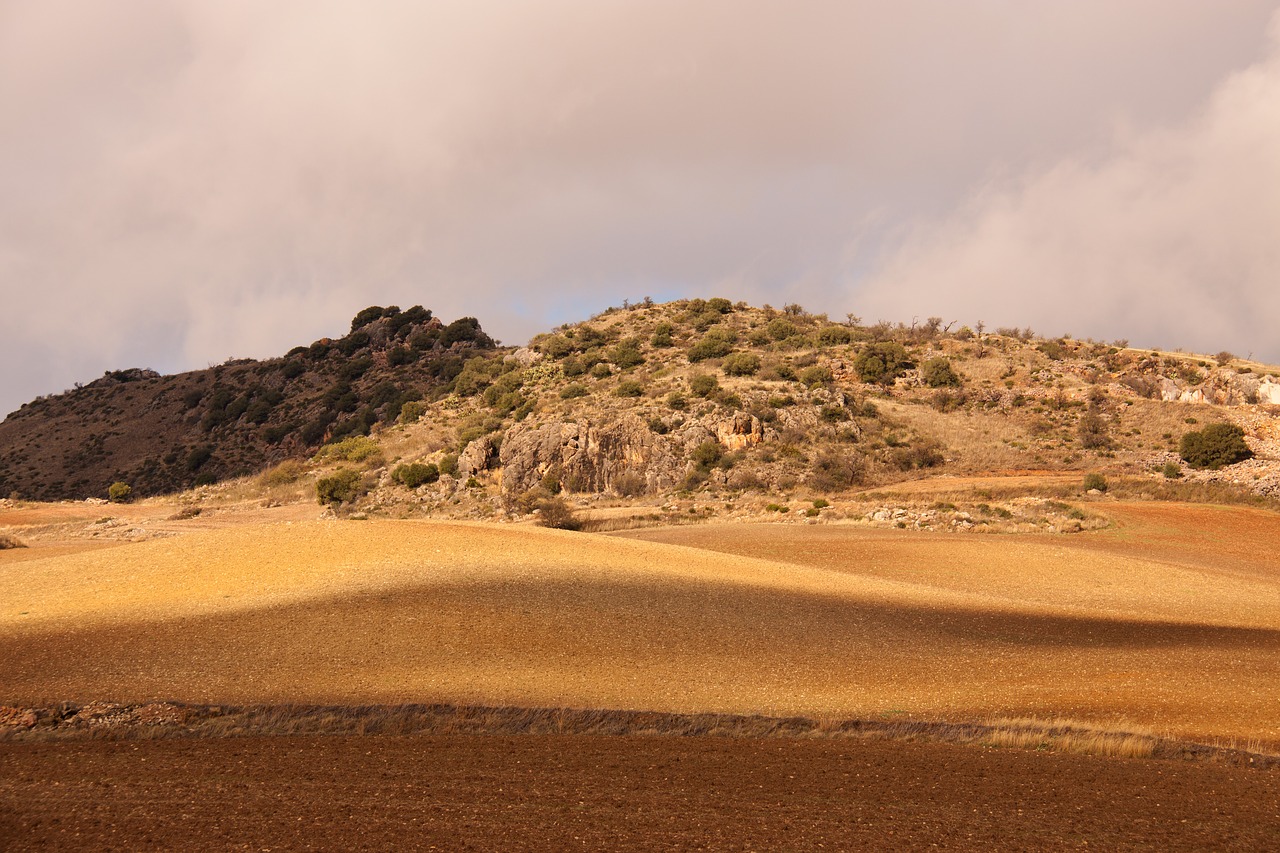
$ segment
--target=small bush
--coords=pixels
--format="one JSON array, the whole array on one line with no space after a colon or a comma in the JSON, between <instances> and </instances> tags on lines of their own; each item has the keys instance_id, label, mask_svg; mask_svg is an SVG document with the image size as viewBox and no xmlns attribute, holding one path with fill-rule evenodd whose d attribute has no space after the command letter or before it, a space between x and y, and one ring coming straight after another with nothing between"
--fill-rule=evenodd
<instances>
[{"instance_id":1,"label":"small bush","mask_svg":"<svg viewBox=\"0 0 1280 853\"><path fill-rule=\"evenodd\" d=\"M438 481L440 474L438 466L433 463L409 463L397 466L392 473L392 479L410 489L415 489L424 484L429 484Z\"/></svg>"},{"instance_id":2,"label":"small bush","mask_svg":"<svg viewBox=\"0 0 1280 853\"><path fill-rule=\"evenodd\" d=\"M824 366L818 366L816 365L802 369L798 376L799 381L809 388L813 388L830 383L833 379L833 375L830 369Z\"/></svg>"},{"instance_id":3,"label":"small bush","mask_svg":"<svg viewBox=\"0 0 1280 853\"><path fill-rule=\"evenodd\" d=\"M407 401L401 407L398 417L398 421L403 424L407 424L416 422L421 419L426 410L425 405L420 401Z\"/></svg>"},{"instance_id":4,"label":"small bush","mask_svg":"<svg viewBox=\"0 0 1280 853\"><path fill-rule=\"evenodd\" d=\"M1183 475L1181 468L1177 463L1170 461L1164 464L1161 469L1162 476L1168 479L1180 479Z\"/></svg>"},{"instance_id":5,"label":"small bush","mask_svg":"<svg viewBox=\"0 0 1280 853\"><path fill-rule=\"evenodd\" d=\"M723 363L723 372L729 376L751 376L757 373L761 364L759 356L753 353L740 352L729 355Z\"/></svg>"},{"instance_id":6,"label":"small bush","mask_svg":"<svg viewBox=\"0 0 1280 853\"><path fill-rule=\"evenodd\" d=\"M709 440L704 442L694 449L690 455L691 460L701 467L708 469L720 461L723 454L723 448L717 441Z\"/></svg>"},{"instance_id":7,"label":"small bush","mask_svg":"<svg viewBox=\"0 0 1280 853\"><path fill-rule=\"evenodd\" d=\"M895 448L891 455L891 461L901 471L920 470L935 467L942 464L945 460L941 447L934 442L924 441L913 445Z\"/></svg>"},{"instance_id":8,"label":"small bush","mask_svg":"<svg viewBox=\"0 0 1280 853\"><path fill-rule=\"evenodd\" d=\"M575 399L587 396L590 393L586 386L580 383L573 383L564 387L560 392L561 399Z\"/></svg>"},{"instance_id":9,"label":"small bush","mask_svg":"<svg viewBox=\"0 0 1280 853\"><path fill-rule=\"evenodd\" d=\"M733 343L730 337L718 329L708 331L687 353L687 357L690 362L694 363L714 358L721 358L732 352Z\"/></svg>"},{"instance_id":10,"label":"small bush","mask_svg":"<svg viewBox=\"0 0 1280 853\"><path fill-rule=\"evenodd\" d=\"M825 452L818 456L814 462L808 482L812 488L825 492L833 492L845 490L861 480L863 471L860 458L856 456Z\"/></svg>"},{"instance_id":11,"label":"small bush","mask_svg":"<svg viewBox=\"0 0 1280 853\"><path fill-rule=\"evenodd\" d=\"M334 505L353 502L360 496L360 473L351 469L340 469L331 475L318 480L316 486L317 501L322 505Z\"/></svg>"},{"instance_id":12,"label":"small bush","mask_svg":"<svg viewBox=\"0 0 1280 853\"><path fill-rule=\"evenodd\" d=\"M111 502L118 503L128 502L131 498L132 492L132 488L126 483L118 481L112 483L108 489L108 498Z\"/></svg>"},{"instance_id":13,"label":"small bush","mask_svg":"<svg viewBox=\"0 0 1280 853\"><path fill-rule=\"evenodd\" d=\"M1085 475L1083 482L1083 489L1086 491L1096 490L1100 492L1107 492L1109 485L1104 475L1096 472L1092 472Z\"/></svg>"},{"instance_id":14,"label":"small bush","mask_svg":"<svg viewBox=\"0 0 1280 853\"><path fill-rule=\"evenodd\" d=\"M358 463L370 460L380 455L381 450L377 442L366 436L353 436L325 446L317 455L320 457Z\"/></svg>"},{"instance_id":15,"label":"small bush","mask_svg":"<svg viewBox=\"0 0 1280 853\"><path fill-rule=\"evenodd\" d=\"M537 504L538 517L537 524L544 527L567 530L581 530L581 521L577 519L572 508L564 498L555 496L542 499Z\"/></svg>"},{"instance_id":16,"label":"small bush","mask_svg":"<svg viewBox=\"0 0 1280 853\"><path fill-rule=\"evenodd\" d=\"M800 333L797 326L789 320L782 318L776 318L767 325L766 331L770 338L775 341L782 341L795 336Z\"/></svg>"},{"instance_id":17,"label":"small bush","mask_svg":"<svg viewBox=\"0 0 1280 853\"><path fill-rule=\"evenodd\" d=\"M458 472L458 458L456 454L446 454L440 460L438 464L439 471L443 475L456 476Z\"/></svg>"},{"instance_id":18,"label":"small bush","mask_svg":"<svg viewBox=\"0 0 1280 853\"><path fill-rule=\"evenodd\" d=\"M644 392L644 385L638 381L632 380L623 380L618 385L614 392L616 396L626 398L633 398L642 396Z\"/></svg>"},{"instance_id":19,"label":"small bush","mask_svg":"<svg viewBox=\"0 0 1280 853\"><path fill-rule=\"evenodd\" d=\"M1216 470L1251 458L1253 454L1245 442L1243 430L1237 425L1221 423L1207 426L1203 429L1184 434L1180 443L1180 456L1194 468Z\"/></svg>"},{"instance_id":20,"label":"small bush","mask_svg":"<svg viewBox=\"0 0 1280 853\"><path fill-rule=\"evenodd\" d=\"M639 365L644 362L644 358L636 341L628 340L620 343L609 352L609 360L620 369L625 370Z\"/></svg>"},{"instance_id":21,"label":"small bush","mask_svg":"<svg viewBox=\"0 0 1280 853\"><path fill-rule=\"evenodd\" d=\"M266 488L274 488L287 486L296 482L305 472L305 466L297 460L285 460L262 474L259 479L259 484Z\"/></svg>"},{"instance_id":22,"label":"small bush","mask_svg":"<svg viewBox=\"0 0 1280 853\"><path fill-rule=\"evenodd\" d=\"M674 346L673 334L674 328L672 324L668 322L661 322L656 326L650 341L651 346L658 348L669 348Z\"/></svg>"},{"instance_id":23,"label":"small bush","mask_svg":"<svg viewBox=\"0 0 1280 853\"><path fill-rule=\"evenodd\" d=\"M819 498L812 501L813 508L820 510L830 506L830 502L824 498Z\"/></svg>"},{"instance_id":24,"label":"small bush","mask_svg":"<svg viewBox=\"0 0 1280 853\"><path fill-rule=\"evenodd\" d=\"M689 378L690 389L695 395L705 398L714 393L719 387L718 381L715 377L708 374L698 374Z\"/></svg>"},{"instance_id":25,"label":"small bush","mask_svg":"<svg viewBox=\"0 0 1280 853\"><path fill-rule=\"evenodd\" d=\"M610 377L613 372L609 364L602 362L594 365L590 370L590 374L593 378L600 379L604 379Z\"/></svg>"},{"instance_id":26,"label":"small bush","mask_svg":"<svg viewBox=\"0 0 1280 853\"><path fill-rule=\"evenodd\" d=\"M854 358L854 367L862 381L869 383L890 384L913 366L904 347L896 342L880 342L868 345Z\"/></svg>"},{"instance_id":27,"label":"small bush","mask_svg":"<svg viewBox=\"0 0 1280 853\"><path fill-rule=\"evenodd\" d=\"M1112 443L1107 422L1095 411L1088 411L1081 419L1078 425L1077 431L1081 447L1085 449L1099 449L1104 450L1110 448Z\"/></svg>"},{"instance_id":28,"label":"small bush","mask_svg":"<svg viewBox=\"0 0 1280 853\"><path fill-rule=\"evenodd\" d=\"M645 477L637 472L627 471L614 478L612 485L613 491L621 497L634 497L644 494L648 487Z\"/></svg>"},{"instance_id":29,"label":"small bush","mask_svg":"<svg viewBox=\"0 0 1280 853\"><path fill-rule=\"evenodd\" d=\"M960 378L954 371L948 358L939 358L928 359L921 367L920 374L922 381L931 388L958 387L962 384Z\"/></svg>"},{"instance_id":30,"label":"small bush","mask_svg":"<svg viewBox=\"0 0 1280 853\"><path fill-rule=\"evenodd\" d=\"M829 325L822 328L818 334L818 342L824 346L834 346L848 344L852 336L850 331L847 327L838 325Z\"/></svg>"}]
</instances>

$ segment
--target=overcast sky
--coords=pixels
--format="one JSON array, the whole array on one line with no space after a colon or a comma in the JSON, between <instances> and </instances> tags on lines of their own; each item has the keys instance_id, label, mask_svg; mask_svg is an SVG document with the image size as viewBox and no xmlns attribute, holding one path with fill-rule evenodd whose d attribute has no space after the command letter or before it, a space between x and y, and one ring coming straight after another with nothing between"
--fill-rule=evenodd
<instances>
[{"instance_id":1,"label":"overcast sky","mask_svg":"<svg viewBox=\"0 0 1280 853\"><path fill-rule=\"evenodd\" d=\"M471 314L506 344L628 299L716 295L892 321L932 315L1133 343L1280 359L1280 21L1276 0L898 0L559 2L370 2L191 0L0 0L0 412L116 368L138 366L173 372L243 356L264 357L346 330L351 316L369 304L425 305L447 320Z\"/></svg>"}]
</instances>

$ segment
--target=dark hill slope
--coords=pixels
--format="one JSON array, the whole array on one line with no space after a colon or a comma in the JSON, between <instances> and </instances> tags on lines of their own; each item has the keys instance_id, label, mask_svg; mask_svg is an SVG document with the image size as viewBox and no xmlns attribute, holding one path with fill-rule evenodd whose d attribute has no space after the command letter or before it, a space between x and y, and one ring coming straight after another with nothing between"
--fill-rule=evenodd
<instances>
[{"instance_id":1,"label":"dark hill slope","mask_svg":"<svg viewBox=\"0 0 1280 853\"><path fill-rule=\"evenodd\" d=\"M463 318L445 326L419 305L405 311L374 306L358 313L347 336L296 348L283 358L234 360L208 369L167 376L140 369L113 371L80 388L27 403L0 423L0 497L16 493L27 499L53 500L105 496L111 482L125 481L140 495L168 492L259 470L284 459L306 457L325 441L345 434L367 434L376 423L394 420L408 400L431 399L449 387L467 359L495 347L474 318Z\"/></svg>"}]
</instances>

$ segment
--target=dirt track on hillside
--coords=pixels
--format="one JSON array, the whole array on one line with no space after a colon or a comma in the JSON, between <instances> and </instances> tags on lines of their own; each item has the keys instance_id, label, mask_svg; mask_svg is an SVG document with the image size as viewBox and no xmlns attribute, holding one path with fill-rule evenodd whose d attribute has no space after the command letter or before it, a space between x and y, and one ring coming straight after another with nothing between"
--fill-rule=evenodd
<instances>
[{"instance_id":1,"label":"dirt track on hillside","mask_svg":"<svg viewBox=\"0 0 1280 853\"><path fill-rule=\"evenodd\" d=\"M768 850L945 849L1266 850L1280 843L1280 774L1206 764L1097 758L915 743L662 738L453 736L449 737L288 737L190 741L0 743L0 840L11 850L451 849L456 850Z\"/></svg>"}]
</instances>

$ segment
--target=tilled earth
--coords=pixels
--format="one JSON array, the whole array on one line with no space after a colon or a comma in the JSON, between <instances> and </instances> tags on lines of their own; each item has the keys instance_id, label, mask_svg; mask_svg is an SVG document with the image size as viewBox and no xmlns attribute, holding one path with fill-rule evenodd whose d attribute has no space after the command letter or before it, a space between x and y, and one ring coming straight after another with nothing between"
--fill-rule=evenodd
<instances>
[{"instance_id":1,"label":"tilled earth","mask_svg":"<svg viewBox=\"0 0 1280 853\"><path fill-rule=\"evenodd\" d=\"M455 735L396 737L265 737L189 740L0 743L0 846L7 850L340 849L562 850L645 849L758 850L941 849L1280 850L1280 772L1181 761L1125 760L911 742L715 738Z\"/></svg>"}]
</instances>

